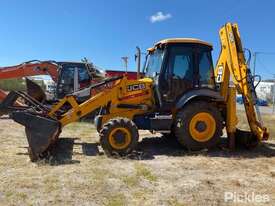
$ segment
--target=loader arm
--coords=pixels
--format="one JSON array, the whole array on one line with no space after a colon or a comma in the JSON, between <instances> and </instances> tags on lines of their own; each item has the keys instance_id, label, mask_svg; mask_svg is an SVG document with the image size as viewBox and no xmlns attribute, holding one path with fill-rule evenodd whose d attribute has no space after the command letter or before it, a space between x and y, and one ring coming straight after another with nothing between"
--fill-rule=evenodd
<instances>
[{"instance_id":1,"label":"loader arm","mask_svg":"<svg viewBox=\"0 0 275 206\"><path fill-rule=\"evenodd\" d=\"M103 123L114 116L126 117L132 120L134 115L141 114L151 106L152 106L151 91L150 85L151 83L151 79L148 79L148 85L144 86L144 89L129 92L126 88L130 85L138 85L140 81L134 80L128 80L127 76L112 77L100 83L93 85L88 89L92 89L111 82L115 82L111 88L107 88L97 93L86 101L80 104L79 104L74 96L78 94L69 95L59 101L59 103L52 107L50 113L49 111L48 116L52 118L57 118L61 125L63 127L71 123L79 120L80 118L85 116L93 111L98 108L106 108L107 112L104 113ZM72 108L60 116L56 116L57 112L66 104L69 104ZM142 105L149 106L143 108Z\"/></svg>"},{"instance_id":2,"label":"loader arm","mask_svg":"<svg viewBox=\"0 0 275 206\"><path fill-rule=\"evenodd\" d=\"M216 81L220 88L220 92L228 106L231 105L231 109L235 109L237 107L231 104L233 100L235 103L236 93L232 95L232 91L236 91L230 88L231 79L234 84L237 91L242 95L247 118L252 134L256 136L258 140L267 139L269 135L266 128L265 128L261 119L260 113L257 107L256 103L257 97L254 85L254 77L252 77L251 73L246 61L240 35L237 24L228 23L221 28L219 32L221 44L221 51L215 70ZM234 116L236 112L231 111L228 114L230 117L227 118L232 120L227 123L231 129L235 127L237 123L234 119L237 119Z\"/></svg>"}]
</instances>

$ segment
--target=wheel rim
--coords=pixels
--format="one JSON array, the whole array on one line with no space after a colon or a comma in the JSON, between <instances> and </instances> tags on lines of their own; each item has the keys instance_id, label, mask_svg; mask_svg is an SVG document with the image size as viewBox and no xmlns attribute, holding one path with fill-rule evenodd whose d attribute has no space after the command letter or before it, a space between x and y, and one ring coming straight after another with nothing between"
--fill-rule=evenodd
<instances>
[{"instance_id":1,"label":"wheel rim","mask_svg":"<svg viewBox=\"0 0 275 206\"><path fill-rule=\"evenodd\" d=\"M216 122L213 116L210 114L206 112L202 112L197 114L191 119L189 126L189 130L191 135L193 139L199 142L205 142L209 140L214 136L216 129Z\"/></svg>"},{"instance_id":2,"label":"wheel rim","mask_svg":"<svg viewBox=\"0 0 275 206\"><path fill-rule=\"evenodd\" d=\"M110 145L115 149L119 150L124 149L128 147L131 141L131 135L128 129L124 128L115 128L115 129L111 131L109 137L108 137Z\"/></svg>"}]
</instances>

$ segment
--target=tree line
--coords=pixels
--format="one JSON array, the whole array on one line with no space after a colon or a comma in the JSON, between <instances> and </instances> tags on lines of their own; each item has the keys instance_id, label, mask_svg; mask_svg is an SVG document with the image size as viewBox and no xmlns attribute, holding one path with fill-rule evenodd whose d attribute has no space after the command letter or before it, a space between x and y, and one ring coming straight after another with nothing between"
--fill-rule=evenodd
<instances>
[{"instance_id":1,"label":"tree line","mask_svg":"<svg viewBox=\"0 0 275 206\"><path fill-rule=\"evenodd\" d=\"M24 79L9 79L7 80L0 80L0 89L7 91L17 90L18 91L26 91L26 83ZM45 85L43 81L41 80L32 80L36 83L42 87L42 89L45 89Z\"/></svg>"}]
</instances>

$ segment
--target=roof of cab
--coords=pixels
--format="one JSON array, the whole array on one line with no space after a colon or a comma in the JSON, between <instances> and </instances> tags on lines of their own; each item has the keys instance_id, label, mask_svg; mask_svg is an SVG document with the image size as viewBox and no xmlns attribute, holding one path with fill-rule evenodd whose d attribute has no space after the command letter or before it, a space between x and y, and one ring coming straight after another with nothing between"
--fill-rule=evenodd
<instances>
[{"instance_id":1,"label":"roof of cab","mask_svg":"<svg viewBox=\"0 0 275 206\"><path fill-rule=\"evenodd\" d=\"M155 46L162 44L177 43L189 43L202 44L208 46L213 47L213 45L209 43L199 39L191 38L167 38L169 39L164 39L156 43Z\"/></svg>"}]
</instances>

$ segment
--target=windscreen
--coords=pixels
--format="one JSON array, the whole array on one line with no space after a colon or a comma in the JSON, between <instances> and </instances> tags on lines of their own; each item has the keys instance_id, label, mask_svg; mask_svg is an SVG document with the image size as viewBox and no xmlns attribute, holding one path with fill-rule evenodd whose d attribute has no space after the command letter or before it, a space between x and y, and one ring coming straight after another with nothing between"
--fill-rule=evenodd
<instances>
[{"instance_id":1,"label":"windscreen","mask_svg":"<svg viewBox=\"0 0 275 206\"><path fill-rule=\"evenodd\" d=\"M144 72L148 77L153 77L155 73L160 73L161 67L162 64L164 51L159 49L158 49L153 52L148 54L146 60L143 73Z\"/></svg>"}]
</instances>

